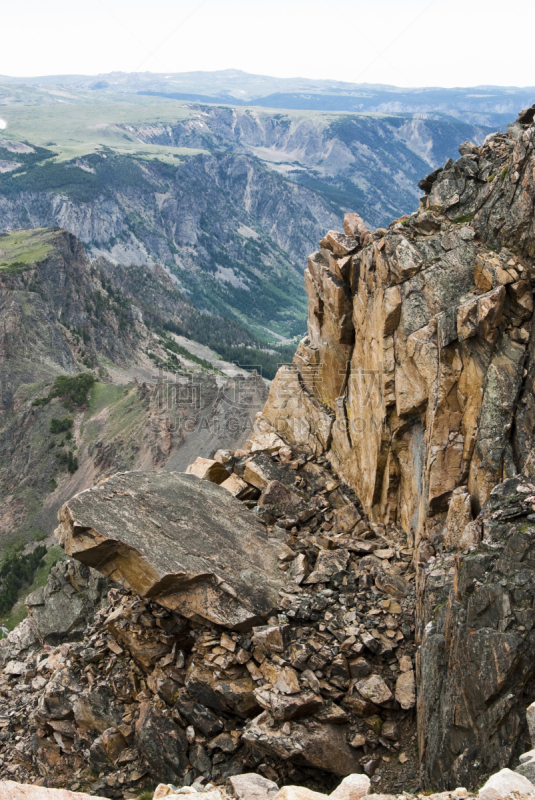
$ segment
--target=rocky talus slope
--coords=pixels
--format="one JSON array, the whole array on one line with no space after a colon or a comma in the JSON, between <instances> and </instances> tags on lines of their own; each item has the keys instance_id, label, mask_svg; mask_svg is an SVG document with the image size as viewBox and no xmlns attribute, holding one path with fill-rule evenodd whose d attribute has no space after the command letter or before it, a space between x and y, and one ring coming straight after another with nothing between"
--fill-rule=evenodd
<instances>
[{"instance_id":1,"label":"rocky talus slope","mask_svg":"<svg viewBox=\"0 0 535 800\"><path fill-rule=\"evenodd\" d=\"M254 442L252 453L234 456L221 452L218 461L198 459L187 474L123 473L74 498L61 509L58 535L67 552L84 565L68 559L55 567L48 587L27 598L29 618L1 643L3 697L2 777L86 790L116 798L162 781L189 784L199 779L222 782L230 776L257 769L270 779L330 789L345 775L365 770L377 785L401 788L418 784L415 716L414 649L414 575L410 554L397 530L367 523L352 492L340 483L325 460L293 451L274 437ZM89 588L101 601L101 610L87 616ZM108 594L91 566L108 575ZM16 729L25 733L14 741Z\"/></svg>"}]
</instances>

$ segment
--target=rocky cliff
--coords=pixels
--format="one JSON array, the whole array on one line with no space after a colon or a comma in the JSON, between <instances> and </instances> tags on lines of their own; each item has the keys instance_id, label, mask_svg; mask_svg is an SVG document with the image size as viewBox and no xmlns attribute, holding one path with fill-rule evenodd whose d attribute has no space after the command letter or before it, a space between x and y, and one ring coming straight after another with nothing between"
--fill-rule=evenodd
<instances>
[{"instance_id":1,"label":"rocky cliff","mask_svg":"<svg viewBox=\"0 0 535 800\"><path fill-rule=\"evenodd\" d=\"M533 109L528 110L503 134L490 135L481 148L465 142L460 148L461 158L430 174L420 185L425 192L418 211L372 233L357 216L346 216L345 233L329 232L309 262L305 277L309 299L309 335L300 345L292 366L279 371L257 429L276 430L287 439L326 457L357 494L374 521L395 524L406 536L418 567L419 720L422 779L426 786L454 787L456 780L468 783L511 763L526 734L524 707L533 698L530 627L525 625L526 609L531 607L530 527L533 431L533 254L534 142ZM509 480L521 472L528 484L517 489Z\"/></svg>"},{"instance_id":2,"label":"rocky cliff","mask_svg":"<svg viewBox=\"0 0 535 800\"><path fill-rule=\"evenodd\" d=\"M532 324L535 109L528 109L506 133L490 136L481 147L464 142L460 158L423 179L421 209L386 228L370 232L357 214L346 215L344 232L329 231L308 263L309 331L290 366L280 369L246 448L195 460L185 474L122 473L76 496L62 506L57 534L68 554L115 582L96 617L86 608L41 658L51 589L28 601L31 618L2 645L4 692L12 704L5 720L3 776L53 781L115 797L159 780L183 782L221 781L253 767L269 778L326 789L337 776L364 771L379 790L477 788L494 771L531 763L526 707L535 699L532 623L534 597L535 469L533 462L535 348ZM69 560L64 580L76 593L76 569Z\"/></svg>"}]
</instances>

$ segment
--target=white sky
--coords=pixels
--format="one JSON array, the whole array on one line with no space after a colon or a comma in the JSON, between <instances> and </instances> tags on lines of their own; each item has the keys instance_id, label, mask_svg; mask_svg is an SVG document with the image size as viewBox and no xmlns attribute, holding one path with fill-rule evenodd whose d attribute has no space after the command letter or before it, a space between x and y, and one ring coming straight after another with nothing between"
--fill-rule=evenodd
<instances>
[{"instance_id":1,"label":"white sky","mask_svg":"<svg viewBox=\"0 0 535 800\"><path fill-rule=\"evenodd\" d=\"M0 0L0 74L15 76L62 74L96 74L117 70L126 71L176 72L234 68L253 73L285 77L327 78L355 82L387 83L402 86L470 86L483 84L535 86L535 63L529 37L535 28L535 3L531 0L303 0L109 0L94 0L83 3L76 0Z\"/></svg>"}]
</instances>

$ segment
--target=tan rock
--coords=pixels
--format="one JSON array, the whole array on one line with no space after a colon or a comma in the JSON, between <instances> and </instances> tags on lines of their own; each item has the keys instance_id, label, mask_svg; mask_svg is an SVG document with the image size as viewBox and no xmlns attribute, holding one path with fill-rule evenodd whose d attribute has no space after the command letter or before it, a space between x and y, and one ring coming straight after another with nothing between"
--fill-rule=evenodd
<instances>
[{"instance_id":1,"label":"tan rock","mask_svg":"<svg viewBox=\"0 0 535 800\"><path fill-rule=\"evenodd\" d=\"M249 488L248 484L240 478L237 475L233 474L221 483L220 486L231 494L239 499Z\"/></svg>"},{"instance_id":2,"label":"tan rock","mask_svg":"<svg viewBox=\"0 0 535 800\"><path fill-rule=\"evenodd\" d=\"M159 784L156 788L153 794L153 800L162 800L162 798L168 795L173 793L172 786L167 784Z\"/></svg>"},{"instance_id":3,"label":"tan rock","mask_svg":"<svg viewBox=\"0 0 535 800\"><path fill-rule=\"evenodd\" d=\"M333 231L329 231L327 234L327 239L334 253L339 256L346 256L356 250L358 243L355 237L351 235L343 234Z\"/></svg>"},{"instance_id":4,"label":"tan rock","mask_svg":"<svg viewBox=\"0 0 535 800\"><path fill-rule=\"evenodd\" d=\"M408 670L399 676L396 682L395 697L396 699L404 710L408 710L414 706L416 701L416 691L414 671L412 670Z\"/></svg>"},{"instance_id":5,"label":"tan rock","mask_svg":"<svg viewBox=\"0 0 535 800\"><path fill-rule=\"evenodd\" d=\"M284 446L284 442L276 433L268 433L262 434L256 433L251 440L251 446L250 451L251 453L264 452L275 454Z\"/></svg>"},{"instance_id":6,"label":"tan rock","mask_svg":"<svg viewBox=\"0 0 535 800\"><path fill-rule=\"evenodd\" d=\"M368 229L359 214L355 213L346 213L344 216L344 231L346 235L353 236L358 238L368 233Z\"/></svg>"},{"instance_id":7,"label":"tan rock","mask_svg":"<svg viewBox=\"0 0 535 800\"><path fill-rule=\"evenodd\" d=\"M505 767L497 773L493 774L479 791L479 800L507 800L516 794L522 796L531 796L535 791L535 786L525 777Z\"/></svg>"},{"instance_id":8,"label":"tan rock","mask_svg":"<svg viewBox=\"0 0 535 800\"><path fill-rule=\"evenodd\" d=\"M335 800L359 800L369 794L371 783L370 778L364 774L353 774L344 778L341 783L329 796Z\"/></svg>"},{"instance_id":9,"label":"tan rock","mask_svg":"<svg viewBox=\"0 0 535 800\"><path fill-rule=\"evenodd\" d=\"M325 800L326 795L314 791L306 788L307 787L294 786L288 785L290 786L284 786L275 797L274 800Z\"/></svg>"},{"instance_id":10,"label":"tan rock","mask_svg":"<svg viewBox=\"0 0 535 800\"><path fill-rule=\"evenodd\" d=\"M229 473L219 461L199 457L186 469L186 473L195 475L202 480L206 480L219 485L229 478Z\"/></svg>"},{"instance_id":11,"label":"tan rock","mask_svg":"<svg viewBox=\"0 0 535 800\"><path fill-rule=\"evenodd\" d=\"M466 527L472 521L471 501L471 497L466 487L458 487L453 493L449 505L445 528L443 534L443 540L445 548L458 548Z\"/></svg>"},{"instance_id":12,"label":"tan rock","mask_svg":"<svg viewBox=\"0 0 535 800\"><path fill-rule=\"evenodd\" d=\"M238 800L273 800L280 790L277 784L261 775L254 773L246 773L239 775L230 776L228 780L231 792Z\"/></svg>"},{"instance_id":13,"label":"tan rock","mask_svg":"<svg viewBox=\"0 0 535 800\"><path fill-rule=\"evenodd\" d=\"M222 464L228 463L234 455L234 451L221 449L214 454L214 460Z\"/></svg>"},{"instance_id":14,"label":"tan rock","mask_svg":"<svg viewBox=\"0 0 535 800\"><path fill-rule=\"evenodd\" d=\"M269 475L263 470L261 465L252 461L246 462L244 473L244 479L248 485L249 484L259 489L265 489L270 481Z\"/></svg>"},{"instance_id":15,"label":"tan rock","mask_svg":"<svg viewBox=\"0 0 535 800\"><path fill-rule=\"evenodd\" d=\"M357 682L356 687L359 693L366 699L373 703L380 705L391 700L393 696L391 691L380 675L374 674L366 678Z\"/></svg>"}]
</instances>

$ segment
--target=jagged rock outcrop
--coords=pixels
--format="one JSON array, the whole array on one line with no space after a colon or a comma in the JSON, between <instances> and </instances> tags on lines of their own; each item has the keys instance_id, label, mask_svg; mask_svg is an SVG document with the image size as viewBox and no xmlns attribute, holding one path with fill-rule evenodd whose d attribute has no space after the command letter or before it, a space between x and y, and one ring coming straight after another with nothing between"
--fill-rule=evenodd
<instances>
[{"instance_id":1,"label":"jagged rock outcrop","mask_svg":"<svg viewBox=\"0 0 535 800\"><path fill-rule=\"evenodd\" d=\"M272 385L269 400L256 426L259 433L275 431L283 438L328 458L336 472L351 486L374 521L397 523L405 532L418 567L418 717L422 782L425 787L475 786L496 769L514 766L528 739L524 708L534 699L533 654L528 610L531 606L531 521L535 416L533 410L535 336L532 331L534 266L535 128L530 114L521 116L506 133L489 136L481 148L465 142L460 148L461 158L430 174L420 185L426 193L417 213L393 222L388 230L367 231L353 215L346 216L345 233L328 232L304 273L309 297L309 336L301 343L291 367L281 369Z\"/></svg>"},{"instance_id":2,"label":"jagged rock outcrop","mask_svg":"<svg viewBox=\"0 0 535 800\"><path fill-rule=\"evenodd\" d=\"M445 553L432 558L422 571L420 581L421 606L419 616L423 627L418 661L419 677L418 719L422 777L425 785L437 785L437 776L444 775L443 785L449 788L459 785L477 786L489 773L517 765L519 756L532 748L524 710L535 698L535 672L533 658L535 647L532 612L535 601L535 553L533 545L535 530L535 485L516 477L493 489L488 505L476 522L483 541L460 555Z\"/></svg>"}]
</instances>

